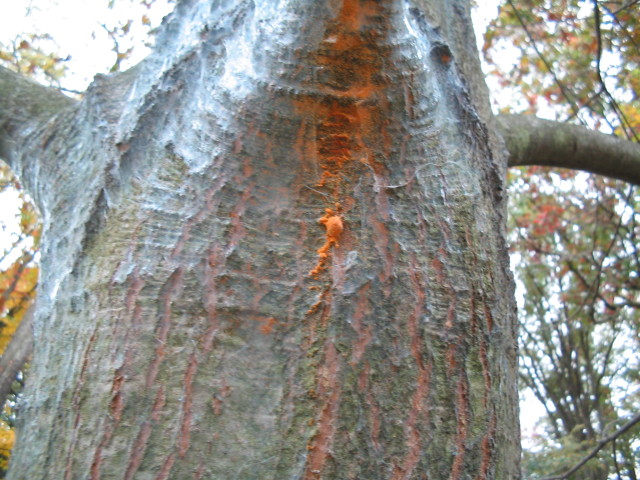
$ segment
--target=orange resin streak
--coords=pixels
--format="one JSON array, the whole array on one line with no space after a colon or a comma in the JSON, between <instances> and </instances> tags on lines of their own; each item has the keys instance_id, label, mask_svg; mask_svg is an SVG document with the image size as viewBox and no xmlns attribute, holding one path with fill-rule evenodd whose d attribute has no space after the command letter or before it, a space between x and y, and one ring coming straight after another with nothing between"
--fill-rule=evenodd
<instances>
[{"instance_id":1,"label":"orange resin streak","mask_svg":"<svg viewBox=\"0 0 640 480\"><path fill-rule=\"evenodd\" d=\"M311 270L310 275L315 277L326 268L326 261L329 256L329 251L332 246L339 247L339 240L343 231L343 222L341 217L335 214L333 210L328 207L325 211L325 215L318 220L318 222L324 225L326 230L326 240L324 245L318 250L319 260L316 266Z\"/></svg>"}]
</instances>

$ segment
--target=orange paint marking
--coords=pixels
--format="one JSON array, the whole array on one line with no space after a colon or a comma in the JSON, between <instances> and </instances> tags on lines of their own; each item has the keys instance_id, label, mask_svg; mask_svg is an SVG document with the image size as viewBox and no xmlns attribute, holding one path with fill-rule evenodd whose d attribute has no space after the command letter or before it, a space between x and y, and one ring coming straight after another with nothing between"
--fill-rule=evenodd
<instances>
[{"instance_id":1,"label":"orange paint marking","mask_svg":"<svg viewBox=\"0 0 640 480\"><path fill-rule=\"evenodd\" d=\"M325 215L318 220L318 222L324 225L326 230L326 240L324 244L317 252L319 256L319 260L316 266L310 272L310 276L317 277L326 267L326 262L329 257L329 252L332 246L339 247L339 241L344 228L343 221L340 215L336 215L332 209L329 208L325 209Z\"/></svg>"}]
</instances>

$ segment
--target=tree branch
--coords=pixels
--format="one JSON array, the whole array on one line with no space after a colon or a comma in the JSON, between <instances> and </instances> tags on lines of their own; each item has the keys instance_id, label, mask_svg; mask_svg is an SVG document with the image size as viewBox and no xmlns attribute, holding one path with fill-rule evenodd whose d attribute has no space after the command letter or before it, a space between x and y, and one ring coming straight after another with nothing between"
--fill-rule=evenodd
<instances>
[{"instance_id":1,"label":"tree branch","mask_svg":"<svg viewBox=\"0 0 640 480\"><path fill-rule=\"evenodd\" d=\"M638 413L626 423L619 428L616 432L599 441L597 445L579 462L566 472L562 474L544 478L541 480L564 480L574 473L597 454L606 444L618 438L640 422L640 413Z\"/></svg>"},{"instance_id":2,"label":"tree branch","mask_svg":"<svg viewBox=\"0 0 640 480\"><path fill-rule=\"evenodd\" d=\"M62 110L77 102L54 89L45 87L3 67L0 67L0 157L11 165L14 152L14 146L23 136L28 135L30 125L44 122Z\"/></svg>"},{"instance_id":3,"label":"tree branch","mask_svg":"<svg viewBox=\"0 0 640 480\"><path fill-rule=\"evenodd\" d=\"M634 184L640 184L640 144L571 124L546 120L526 115L497 115L497 124L506 144L508 152L508 166L539 165L580 170L615 178Z\"/></svg>"},{"instance_id":4,"label":"tree branch","mask_svg":"<svg viewBox=\"0 0 640 480\"><path fill-rule=\"evenodd\" d=\"M0 409L3 406L11 390L12 385L18 372L23 368L28 359L31 355L33 347L32 328L32 321L35 307L33 304L25 314L0 360Z\"/></svg>"}]
</instances>

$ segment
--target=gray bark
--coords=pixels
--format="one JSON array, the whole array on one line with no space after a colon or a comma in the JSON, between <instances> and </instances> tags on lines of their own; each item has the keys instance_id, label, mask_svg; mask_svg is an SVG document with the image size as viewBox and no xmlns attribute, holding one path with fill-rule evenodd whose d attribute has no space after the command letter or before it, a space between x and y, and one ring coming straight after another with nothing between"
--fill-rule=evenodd
<instances>
[{"instance_id":1,"label":"gray bark","mask_svg":"<svg viewBox=\"0 0 640 480\"><path fill-rule=\"evenodd\" d=\"M31 129L48 121L57 113L73 104L73 100L54 90L44 87L5 68L0 66L0 98L2 102L0 106L0 158L11 164L15 163L13 157L19 149L19 143L32 134Z\"/></svg>"},{"instance_id":2,"label":"gray bark","mask_svg":"<svg viewBox=\"0 0 640 480\"><path fill-rule=\"evenodd\" d=\"M9 478L94 479L238 478L371 479L519 479L514 301L504 236L504 157L488 115L488 101L473 47L468 2L332 0L181 1L164 26L155 52L132 72L97 79L79 104L67 106L14 141L7 156L45 214L34 358L17 444L11 460Z\"/></svg>"},{"instance_id":3,"label":"gray bark","mask_svg":"<svg viewBox=\"0 0 640 480\"><path fill-rule=\"evenodd\" d=\"M640 144L624 140L612 135L608 135L576 125L546 120L526 115L498 115L496 124L505 140L508 151L508 166L518 166L537 165L580 170L619 179L636 185L640 184Z\"/></svg>"}]
</instances>

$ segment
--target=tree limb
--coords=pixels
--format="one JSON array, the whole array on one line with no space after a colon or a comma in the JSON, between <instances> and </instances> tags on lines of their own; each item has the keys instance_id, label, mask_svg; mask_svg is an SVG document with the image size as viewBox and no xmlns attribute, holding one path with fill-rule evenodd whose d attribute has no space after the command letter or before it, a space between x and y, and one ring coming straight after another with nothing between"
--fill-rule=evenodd
<instances>
[{"instance_id":1,"label":"tree limb","mask_svg":"<svg viewBox=\"0 0 640 480\"><path fill-rule=\"evenodd\" d=\"M32 321L35 307L33 304L25 314L0 360L0 408L5 403L17 374L24 366L28 359L31 355L33 347L32 328Z\"/></svg>"},{"instance_id":2,"label":"tree limb","mask_svg":"<svg viewBox=\"0 0 640 480\"><path fill-rule=\"evenodd\" d=\"M580 170L615 178L634 184L640 184L640 144L571 124L546 120L526 115L498 115L496 118L498 127L505 141L508 152L508 166L539 165Z\"/></svg>"},{"instance_id":3,"label":"tree limb","mask_svg":"<svg viewBox=\"0 0 640 480\"><path fill-rule=\"evenodd\" d=\"M13 145L18 142L23 136L28 134L28 129L30 125L44 122L62 110L77 102L54 89L45 87L33 81L3 67L0 67L0 157L11 165L14 151Z\"/></svg>"},{"instance_id":4,"label":"tree limb","mask_svg":"<svg viewBox=\"0 0 640 480\"><path fill-rule=\"evenodd\" d=\"M566 472L562 474L544 478L541 480L564 480L574 473L591 459L608 443L618 438L640 422L640 413L638 413L626 423L612 434L599 441L597 445L579 462Z\"/></svg>"}]
</instances>

